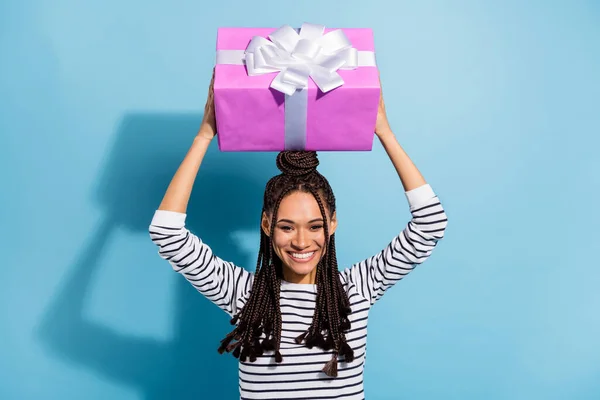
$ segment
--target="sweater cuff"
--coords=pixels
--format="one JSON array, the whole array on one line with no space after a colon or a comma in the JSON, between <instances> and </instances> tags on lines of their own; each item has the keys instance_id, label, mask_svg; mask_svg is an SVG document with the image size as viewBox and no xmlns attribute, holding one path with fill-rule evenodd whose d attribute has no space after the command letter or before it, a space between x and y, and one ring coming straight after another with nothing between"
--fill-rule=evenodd
<instances>
[{"instance_id":1,"label":"sweater cuff","mask_svg":"<svg viewBox=\"0 0 600 400\"><path fill-rule=\"evenodd\" d=\"M152 220L151 225L163 226L173 228L182 228L185 224L186 214L178 212L165 210L156 210Z\"/></svg>"},{"instance_id":2,"label":"sweater cuff","mask_svg":"<svg viewBox=\"0 0 600 400\"><path fill-rule=\"evenodd\" d=\"M406 192L405 193L407 199L409 203L411 209L419 206L427 202L436 196L433 190L429 184L424 184L424 185Z\"/></svg>"}]
</instances>

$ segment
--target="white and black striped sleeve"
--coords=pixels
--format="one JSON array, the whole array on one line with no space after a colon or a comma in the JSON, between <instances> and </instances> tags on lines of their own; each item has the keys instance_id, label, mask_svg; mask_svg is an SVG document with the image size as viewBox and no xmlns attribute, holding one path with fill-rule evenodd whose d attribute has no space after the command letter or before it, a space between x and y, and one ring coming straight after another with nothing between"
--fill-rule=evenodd
<instances>
[{"instance_id":1,"label":"white and black striped sleeve","mask_svg":"<svg viewBox=\"0 0 600 400\"><path fill-rule=\"evenodd\" d=\"M237 313L238 300L245 297L250 290L253 280L253 275L242 268L215 256L209 246L204 243L194 234L185 227L186 214L162 210L157 210L149 227L150 238L159 248L159 255L170 263L174 270L182 275L203 295L230 315Z\"/></svg>"},{"instance_id":2,"label":"white and black striped sleeve","mask_svg":"<svg viewBox=\"0 0 600 400\"><path fill-rule=\"evenodd\" d=\"M402 232L392 240L390 244L378 254L354 265L343 272L347 281L353 283L359 293L373 304L391 287L428 258L439 240L443 238L447 223L447 217L441 203L428 183L418 188L406 192L412 218Z\"/></svg>"}]
</instances>

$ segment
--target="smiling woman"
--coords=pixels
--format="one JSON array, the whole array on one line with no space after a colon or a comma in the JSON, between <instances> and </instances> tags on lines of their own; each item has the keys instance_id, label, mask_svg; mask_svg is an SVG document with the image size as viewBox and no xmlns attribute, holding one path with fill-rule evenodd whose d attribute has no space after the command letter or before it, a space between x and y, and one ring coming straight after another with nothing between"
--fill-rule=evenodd
<instances>
[{"instance_id":1,"label":"smiling woman","mask_svg":"<svg viewBox=\"0 0 600 400\"><path fill-rule=\"evenodd\" d=\"M404 187L412 215L410 222L380 253L340 271L336 258L335 233L337 227L336 200L328 180L316 170L319 163L316 153L307 151L284 151L277 156L277 165L281 172L267 182L263 201L260 244L255 274L213 255L210 247L185 227L186 210L194 181L209 144L216 134L212 94L210 90L204 120L197 137L174 177L150 225L150 234L161 255L201 293L230 315L234 328L221 342L219 352L231 352L239 361L240 395L242 399L364 399L363 376L366 353L367 322L370 308L392 286L428 258L445 231L447 218L438 198L400 146L389 128L382 100L375 130L393 164Z\"/></svg>"}]
</instances>

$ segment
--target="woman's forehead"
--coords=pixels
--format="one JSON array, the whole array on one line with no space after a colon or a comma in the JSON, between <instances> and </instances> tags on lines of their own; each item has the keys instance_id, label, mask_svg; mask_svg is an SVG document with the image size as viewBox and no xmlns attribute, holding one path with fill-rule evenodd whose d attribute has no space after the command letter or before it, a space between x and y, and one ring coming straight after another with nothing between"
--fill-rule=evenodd
<instances>
[{"instance_id":1,"label":"woman's forehead","mask_svg":"<svg viewBox=\"0 0 600 400\"><path fill-rule=\"evenodd\" d=\"M277 219L303 220L322 219L320 208L315 198L311 193L301 192L295 192L282 199L277 214ZM323 202L323 206L326 207L326 206Z\"/></svg>"}]
</instances>

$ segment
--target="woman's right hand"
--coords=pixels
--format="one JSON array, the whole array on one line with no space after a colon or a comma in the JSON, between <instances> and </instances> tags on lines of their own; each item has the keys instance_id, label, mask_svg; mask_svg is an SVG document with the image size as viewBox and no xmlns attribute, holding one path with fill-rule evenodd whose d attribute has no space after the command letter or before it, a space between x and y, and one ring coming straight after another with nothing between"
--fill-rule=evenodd
<instances>
[{"instance_id":1,"label":"woman's right hand","mask_svg":"<svg viewBox=\"0 0 600 400\"><path fill-rule=\"evenodd\" d=\"M217 133L216 128L216 121L214 103L214 82L215 72L213 68L213 73L212 78L210 82L207 99L204 110L204 114L202 122L199 130L197 136L212 140Z\"/></svg>"}]
</instances>

